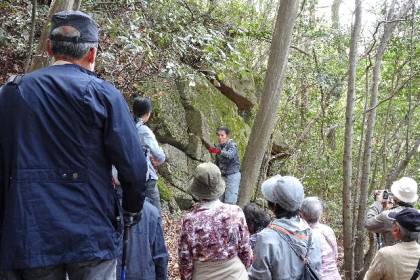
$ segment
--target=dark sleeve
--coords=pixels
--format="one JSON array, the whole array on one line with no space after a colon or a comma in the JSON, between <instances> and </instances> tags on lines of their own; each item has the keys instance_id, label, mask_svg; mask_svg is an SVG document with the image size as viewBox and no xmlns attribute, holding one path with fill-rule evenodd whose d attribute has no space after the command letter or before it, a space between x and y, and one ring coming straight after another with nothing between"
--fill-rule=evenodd
<instances>
[{"instance_id":1,"label":"dark sleeve","mask_svg":"<svg viewBox=\"0 0 420 280\"><path fill-rule=\"evenodd\" d=\"M4 161L3 157L4 153L2 146L2 136L0 131L0 239L1 241L2 231L3 217L4 213L5 201L5 193L6 183L4 177L5 177L4 172ZM0 95L1 93L1 87L0 89ZM1 111L1 107L0 105L0 109Z\"/></svg>"},{"instance_id":2,"label":"dark sleeve","mask_svg":"<svg viewBox=\"0 0 420 280\"><path fill-rule=\"evenodd\" d=\"M6 196L9 186L9 179L14 163L14 155L16 152L16 143L15 138L17 126L13 120L15 119L10 117L20 111L19 102L19 89L15 84L9 83L0 88L0 238L1 234L3 221L4 209L7 197Z\"/></svg>"},{"instance_id":3,"label":"dark sleeve","mask_svg":"<svg viewBox=\"0 0 420 280\"><path fill-rule=\"evenodd\" d=\"M147 167L146 161L135 126L130 114L128 106L120 92L114 87L108 84L103 90L105 98L106 116L105 125L104 140L106 152L112 163L118 171L118 178L121 184L123 191L123 201L122 205L124 210L131 212L137 212L141 210L143 206L145 195L145 187Z\"/></svg>"},{"instance_id":4,"label":"dark sleeve","mask_svg":"<svg viewBox=\"0 0 420 280\"><path fill-rule=\"evenodd\" d=\"M167 249L165 243L164 236L161 219L162 218L158 217L158 221L156 227L155 236L152 248L152 252L154 264L155 264L156 280L167 280L168 260L168 254Z\"/></svg>"}]
</instances>

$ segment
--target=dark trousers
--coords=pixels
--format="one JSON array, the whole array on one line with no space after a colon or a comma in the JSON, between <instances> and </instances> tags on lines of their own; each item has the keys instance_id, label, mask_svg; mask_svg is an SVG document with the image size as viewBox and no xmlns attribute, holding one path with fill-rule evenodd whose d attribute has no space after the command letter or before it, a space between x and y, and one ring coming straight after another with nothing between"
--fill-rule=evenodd
<instances>
[{"instance_id":1,"label":"dark trousers","mask_svg":"<svg viewBox=\"0 0 420 280\"><path fill-rule=\"evenodd\" d=\"M38 268L22 269L6 272L6 280L65 280L67 275L69 280L116 280L116 269L117 259L113 260L104 260L92 261L69 264L62 264L54 266L44 267Z\"/></svg>"},{"instance_id":2,"label":"dark trousers","mask_svg":"<svg viewBox=\"0 0 420 280\"><path fill-rule=\"evenodd\" d=\"M161 210L160 195L157 185L157 180L156 180L151 179L146 182L146 194L144 195L150 199L149 202L156 207L159 211Z\"/></svg>"}]
</instances>

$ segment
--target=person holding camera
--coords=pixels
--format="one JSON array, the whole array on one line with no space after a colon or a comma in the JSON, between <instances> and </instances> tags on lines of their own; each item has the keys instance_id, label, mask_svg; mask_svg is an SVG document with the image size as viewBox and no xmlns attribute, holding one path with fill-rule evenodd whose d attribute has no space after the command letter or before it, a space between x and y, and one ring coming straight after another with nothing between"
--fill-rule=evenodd
<instances>
[{"instance_id":1,"label":"person holding camera","mask_svg":"<svg viewBox=\"0 0 420 280\"><path fill-rule=\"evenodd\" d=\"M408 177L403 177L391 184L391 194L386 190L375 191L375 201L369 208L366 215L365 224L366 229L373 232L382 234L380 245L379 247L394 245L396 242L393 238L391 233L392 229L392 223L388 216L391 212L399 212L407 208L413 208L414 203L418 200L417 188L418 189L416 181Z\"/></svg>"}]
</instances>

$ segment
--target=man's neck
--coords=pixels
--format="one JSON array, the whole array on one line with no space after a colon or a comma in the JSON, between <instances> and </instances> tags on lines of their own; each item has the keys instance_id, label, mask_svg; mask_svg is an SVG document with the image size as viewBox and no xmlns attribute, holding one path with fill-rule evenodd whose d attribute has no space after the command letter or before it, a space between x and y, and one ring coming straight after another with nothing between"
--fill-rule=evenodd
<instances>
[{"instance_id":1,"label":"man's neck","mask_svg":"<svg viewBox=\"0 0 420 280\"><path fill-rule=\"evenodd\" d=\"M70 64L74 64L74 63L64 60L57 60L51 65L61 65Z\"/></svg>"},{"instance_id":2,"label":"man's neck","mask_svg":"<svg viewBox=\"0 0 420 280\"><path fill-rule=\"evenodd\" d=\"M93 71L90 69L90 65L89 65L85 63L81 60L73 60L67 59L63 57L54 57L55 63L54 61L53 65L58 65L73 64L77 65L89 71Z\"/></svg>"}]
</instances>

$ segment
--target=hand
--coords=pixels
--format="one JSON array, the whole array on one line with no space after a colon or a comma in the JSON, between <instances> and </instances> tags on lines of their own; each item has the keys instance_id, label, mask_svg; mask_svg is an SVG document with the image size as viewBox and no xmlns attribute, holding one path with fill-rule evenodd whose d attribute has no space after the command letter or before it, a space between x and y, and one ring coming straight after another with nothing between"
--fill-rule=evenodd
<instances>
[{"instance_id":1,"label":"hand","mask_svg":"<svg viewBox=\"0 0 420 280\"><path fill-rule=\"evenodd\" d=\"M209 153L217 155L221 154L221 150L219 148L213 147L209 147L208 149Z\"/></svg>"},{"instance_id":2,"label":"hand","mask_svg":"<svg viewBox=\"0 0 420 280\"><path fill-rule=\"evenodd\" d=\"M124 222L124 226L125 228L129 228L136 224L140 221L141 217L141 212L135 213L126 211L125 210L123 214Z\"/></svg>"},{"instance_id":3,"label":"hand","mask_svg":"<svg viewBox=\"0 0 420 280\"><path fill-rule=\"evenodd\" d=\"M375 201L382 203L383 203L383 190L375 190L374 193L374 197Z\"/></svg>"},{"instance_id":4,"label":"hand","mask_svg":"<svg viewBox=\"0 0 420 280\"><path fill-rule=\"evenodd\" d=\"M150 158L152 164L155 169L156 171L158 166L159 166L159 163L152 155Z\"/></svg>"},{"instance_id":5,"label":"hand","mask_svg":"<svg viewBox=\"0 0 420 280\"><path fill-rule=\"evenodd\" d=\"M394 207L394 202L392 200L388 200L384 202L383 201L383 206L384 210L388 210Z\"/></svg>"}]
</instances>

